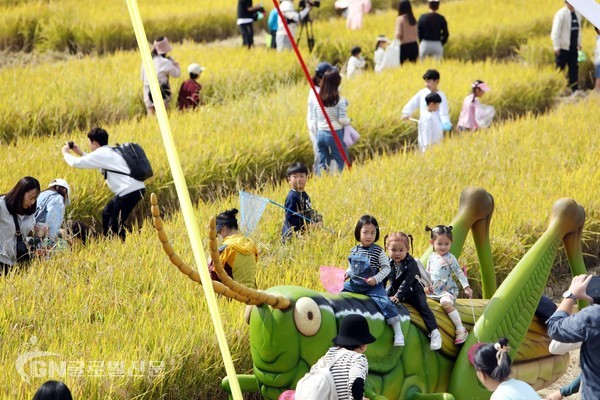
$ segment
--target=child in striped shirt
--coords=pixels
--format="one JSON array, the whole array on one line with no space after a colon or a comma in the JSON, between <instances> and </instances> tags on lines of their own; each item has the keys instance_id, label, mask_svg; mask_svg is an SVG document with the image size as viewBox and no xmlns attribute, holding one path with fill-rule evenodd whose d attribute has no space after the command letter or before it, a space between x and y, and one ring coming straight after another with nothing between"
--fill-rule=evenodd
<instances>
[{"instance_id":1,"label":"child in striped shirt","mask_svg":"<svg viewBox=\"0 0 600 400\"><path fill-rule=\"evenodd\" d=\"M400 324L401 316L396 307L389 298L383 284L384 279L388 276L391 270L389 260L384 250L375 243L379 238L379 229L377 220L371 215L363 215L359 220L355 229L355 239L360 243L352 249L348 259L350 263L345 275L350 279L345 282L343 291L368 295L377 305L384 316L387 323L392 326L394 333L394 346L404 346L404 338Z\"/></svg>"}]
</instances>

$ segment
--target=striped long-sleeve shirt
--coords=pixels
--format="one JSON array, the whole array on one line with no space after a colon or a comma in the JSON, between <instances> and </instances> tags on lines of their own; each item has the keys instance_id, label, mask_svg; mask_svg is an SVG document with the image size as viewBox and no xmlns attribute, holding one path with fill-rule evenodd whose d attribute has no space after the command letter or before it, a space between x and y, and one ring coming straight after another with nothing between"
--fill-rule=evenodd
<instances>
[{"instance_id":1,"label":"striped long-sleeve shirt","mask_svg":"<svg viewBox=\"0 0 600 400\"><path fill-rule=\"evenodd\" d=\"M343 348L333 347L323 356L327 363L338 356L339 352L344 352L331 369L335 384L338 397L339 400L351 400L355 399L362 400L364 393L364 383L366 379L368 371L368 362L365 355L354 351ZM353 386L358 379L363 380L356 382L356 386L353 391Z\"/></svg>"}]
</instances>

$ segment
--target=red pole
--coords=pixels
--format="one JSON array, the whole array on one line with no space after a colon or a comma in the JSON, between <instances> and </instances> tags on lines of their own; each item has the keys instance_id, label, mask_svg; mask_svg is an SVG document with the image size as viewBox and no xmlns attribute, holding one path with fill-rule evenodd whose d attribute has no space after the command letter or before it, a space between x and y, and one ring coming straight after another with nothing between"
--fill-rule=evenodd
<instances>
[{"instance_id":1,"label":"red pole","mask_svg":"<svg viewBox=\"0 0 600 400\"><path fill-rule=\"evenodd\" d=\"M306 78L317 100L329 127L331 133L342 156L344 161L348 167L348 169L351 169L351 165L340 141L329 117L325 110L325 107L319 94L316 90L316 88L308 70L294 38L289 28L286 18L280 9L278 0L273 0L273 3L277 11L281 21L282 21L288 37L291 43L298 60L302 68Z\"/></svg>"}]
</instances>

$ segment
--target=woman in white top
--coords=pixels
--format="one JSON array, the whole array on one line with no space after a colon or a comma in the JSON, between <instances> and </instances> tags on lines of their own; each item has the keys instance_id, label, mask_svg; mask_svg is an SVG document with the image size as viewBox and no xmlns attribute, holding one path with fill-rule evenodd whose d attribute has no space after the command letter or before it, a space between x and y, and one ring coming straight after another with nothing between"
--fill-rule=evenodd
<instances>
[{"instance_id":1,"label":"woman in white top","mask_svg":"<svg viewBox=\"0 0 600 400\"><path fill-rule=\"evenodd\" d=\"M298 26L301 22L308 14L312 4L310 1L306 1L306 7L300 12L296 11L293 0L283 0L280 4L280 11L285 16L291 35L295 37ZM292 45L285 29L283 21L278 17L278 28L276 34L276 50L279 52L292 49Z\"/></svg>"},{"instance_id":2,"label":"woman in white top","mask_svg":"<svg viewBox=\"0 0 600 400\"><path fill-rule=\"evenodd\" d=\"M159 37L153 44L153 49L151 53L153 62L161 89L162 96L166 107L168 108L169 102L172 96L169 80L169 75L176 78L180 76L181 72L179 64L173 59L166 54L173 49L166 37ZM148 115L155 115L155 110L154 103L150 93L149 85L146 73L142 65L141 74L141 78L143 82L143 96Z\"/></svg>"},{"instance_id":3,"label":"woman in white top","mask_svg":"<svg viewBox=\"0 0 600 400\"><path fill-rule=\"evenodd\" d=\"M337 68L333 67L324 74L321 84L320 95L325 108L326 113L335 131L332 133L323 112L318 104L313 108L313 123L316 127L317 135L317 147L319 154L319 170L330 170L332 161L335 161L337 170L341 171L344 167L347 151L343 139L344 126L349 125L351 121L347 116L347 100L339 95L339 86L341 82L341 77ZM338 140L333 136L336 135Z\"/></svg>"},{"instance_id":4,"label":"woman in white top","mask_svg":"<svg viewBox=\"0 0 600 400\"><path fill-rule=\"evenodd\" d=\"M40 192L40 185L37 179L27 176L21 179L9 192L0 197L0 275L8 272L15 264L19 262L17 255L17 225L20 232L21 240L25 241L26 236L34 229L34 216L37 206L37 198Z\"/></svg>"},{"instance_id":5,"label":"woman in white top","mask_svg":"<svg viewBox=\"0 0 600 400\"><path fill-rule=\"evenodd\" d=\"M511 370L511 360L508 354L509 349L507 338L500 338L497 343L489 344L483 344L475 350L471 361L476 370L477 377L484 386L493 393L489 400L532 400L540 398L532 387L525 382L515 379L509 377Z\"/></svg>"}]
</instances>

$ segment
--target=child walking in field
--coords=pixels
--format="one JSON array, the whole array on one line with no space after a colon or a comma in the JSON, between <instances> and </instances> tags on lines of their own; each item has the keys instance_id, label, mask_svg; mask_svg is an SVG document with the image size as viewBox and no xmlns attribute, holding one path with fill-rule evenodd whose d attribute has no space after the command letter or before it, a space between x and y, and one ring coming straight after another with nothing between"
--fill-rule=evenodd
<instances>
[{"instance_id":1,"label":"child walking in field","mask_svg":"<svg viewBox=\"0 0 600 400\"><path fill-rule=\"evenodd\" d=\"M442 345L442 338L434 315L427 303L427 298L420 280L419 268L416 261L408 251L412 246L412 236L401 232L393 232L384 238L384 244L390 260L391 271L389 276L390 280L390 284L387 291L391 301L396 304L402 302L411 304L420 314L430 334L431 341L430 346L430 350L439 350Z\"/></svg>"},{"instance_id":2,"label":"child walking in field","mask_svg":"<svg viewBox=\"0 0 600 400\"><path fill-rule=\"evenodd\" d=\"M390 272L390 264L384 250L375 243L379 238L379 228L377 220L369 215L363 215L359 220L355 229L355 239L360 243L352 249L348 258L349 264L346 274L349 280L345 282L343 291L368 295L378 305L388 324L392 326L394 333L394 346L404 346L404 338L400 324L401 316L395 306L389 298L382 283Z\"/></svg>"},{"instance_id":3,"label":"child walking in field","mask_svg":"<svg viewBox=\"0 0 600 400\"><path fill-rule=\"evenodd\" d=\"M438 93L430 93L425 96L425 102L427 106L426 110L421 112L418 124L418 145L421 152L425 152L428 148L442 141L443 139L443 132L439 116L440 104L442 103L442 99Z\"/></svg>"},{"instance_id":4,"label":"child walking in field","mask_svg":"<svg viewBox=\"0 0 600 400\"><path fill-rule=\"evenodd\" d=\"M452 273L454 273L463 287L466 296L472 298L473 291L469 286L467 278L460 267L456 258L450 251L450 247L452 242L452 226L438 225L432 229L427 226L426 231L431 231L431 237L430 242L434 248L428 259L427 266L427 272L430 274L433 286L433 293L428 294L428 297L439 302L454 324L456 329L455 344L463 344L469 334L462 324L460 316L454 305L458 294L458 288L452 277Z\"/></svg>"},{"instance_id":5,"label":"child walking in field","mask_svg":"<svg viewBox=\"0 0 600 400\"><path fill-rule=\"evenodd\" d=\"M384 68L385 64L386 49L391 42L385 35L378 36L374 53L374 64L375 62L374 71L377 73L381 72Z\"/></svg>"},{"instance_id":6,"label":"child walking in field","mask_svg":"<svg viewBox=\"0 0 600 400\"><path fill-rule=\"evenodd\" d=\"M442 91L438 89L440 78L440 74L437 70L429 69L423 76L426 87L417 92L402 109L402 117L405 121L409 119L415 111L420 110L421 116L427 109L427 105L425 101L426 96L431 93L436 93L440 96L442 100L440 104L439 115L439 121L441 126L444 131L450 131L452 127L449 115L449 104L445 95Z\"/></svg>"},{"instance_id":7,"label":"child walking in field","mask_svg":"<svg viewBox=\"0 0 600 400\"><path fill-rule=\"evenodd\" d=\"M312 208L310 197L305 191L308 175L308 168L299 161L290 165L287 170L287 179L291 187L285 201L285 218L282 230L282 242L284 243L294 235L294 233L299 234L303 233L309 225L318 223L318 214ZM309 222L305 218L310 220Z\"/></svg>"},{"instance_id":8,"label":"child walking in field","mask_svg":"<svg viewBox=\"0 0 600 400\"><path fill-rule=\"evenodd\" d=\"M480 128L478 118L476 118L476 113L478 108L481 110L482 105L479 99L487 92L491 90L487 84L480 80L475 80L471 86L472 92L464 100L459 119L457 124L459 132L466 131L474 131ZM482 127L484 128L488 126L495 113L493 107L487 105L485 110L489 110L488 114L491 112L491 115L486 115L486 121Z\"/></svg>"},{"instance_id":9,"label":"child walking in field","mask_svg":"<svg viewBox=\"0 0 600 400\"><path fill-rule=\"evenodd\" d=\"M366 65L366 61L362 55L362 48L356 46L351 49L351 56L347 62L346 75L347 78L351 78L353 76L358 75L362 73Z\"/></svg>"}]
</instances>

